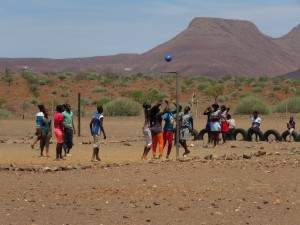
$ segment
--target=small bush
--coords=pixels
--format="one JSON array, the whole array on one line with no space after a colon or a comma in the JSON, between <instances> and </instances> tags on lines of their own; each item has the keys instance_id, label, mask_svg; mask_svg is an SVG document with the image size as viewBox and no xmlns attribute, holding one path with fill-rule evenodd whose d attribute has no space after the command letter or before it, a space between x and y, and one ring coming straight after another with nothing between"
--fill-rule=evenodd
<instances>
[{"instance_id":1,"label":"small bush","mask_svg":"<svg viewBox=\"0 0 300 225\"><path fill-rule=\"evenodd\" d=\"M264 76L262 77L261 77L257 80L260 82L266 82L270 79L268 77Z\"/></svg>"},{"instance_id":2,"label":"small bush","mask_svg":"<svg viewBox=\"0 0 300 225\"><path fill-rule=\"evenodd\" d=\"M137 116L139 115L141 111L141 107L139 103L136 102L129 99L124 98L121 98L114 100L104 105L104 110L106 115L111 116Z\"/></svg>"},{"instance_id":3,"label":"small bush","mask_svg":"<svg viewBox=\"0 0 300 225\"><path fill-rule=\"evenodd\" d=\"M261 93L263 90L263 88L259 87L255 87L251 90L255 93Z\"/></svg>"},{"instance_id":4,"label":"small bush","mask_svg":"<svg viewBox=\"0 0 300 225\"><path fill-rule=\"evenodd\" d=\"M280 91L281 89L280 85L276 85L273 87L273 91Z\"/></svg>"},{"instance_id":5,"label":"small bush","mask_svg":"<svg viewBox=\"0 0 300 225\"><path fill-rule=\"evenodd\" d=\"M5 119L9 117L10 117L11 113L11 112L3 108L0 108L0 119Z\"/></svg>"},{"instance_id":6,"label":"small bush","mask_svg":"<svg viewBox=\"0 0 300 225\"><path fill-rule=\"evenodd\" d=\"M238 114L250 114L254 111L258 111L261 114L269 114L270 111L267 105L260 99L254 96L249 96L242 98L237 105L235 111Z\"/></svg>"},{"instance_id":7,"label":"small bush","mask_svg":"<svg viewBox=\"0 0 300 225\"><path fill-rule=\"evenodd\" d=\"M98 80L98 76L100 76L96 73L92 72L90 74L89 72L86 76L87 79L90 80Z\"/></svg>"},{"instance_id":8,"label":"small bush","mask_svg":"<svg viewBox=\"0 0 300 225\"><path fill-rule=\"evenodd\" d=\"M166 97L166 94L163 92L156 90L158 89L152 88L154 89L149 89L149 90L146 97L146 101L150 103L153 103L157 101L162 100Z\"/></svg>"},{"instance_id":9,"label":"small bush","mask_svg":"<svg viewBox=\"0 0 300 225\"><path fill-rule=\"evenodd\" d=\"M300 97L291 97L279 103L275 108L275 112L282 113L286 112L286 111L290 113L299 113L300 111Z\"/></svg>"},{"instance_id":10,"label":"small bush","mask_svg":"<svg viewBox=\"0 0 300 225\"><path fill-rule=\"evenodd\" d=\"M218 100L220 103L224 103L228 101L229 99L229 97L227 96L220 96L218 99Z\"/></svg>"},{"instance_id":11,"label":"small bush","mask_svg":"<svg viewBox=\"0 0 300 225\"><path fill-rule=\"evenodd\" d=\"M99 106L103 106L111 101L111 99L112 98L105 96L103 97L99 100L93 102L93 105Z\"/></svg>"},{"instance_id":12,"label":"small bush","mask_svg":"<svg viewBox=\"0 0 300 225\"><path fill-rule=\"evenodd\" d=\"M103 93L107 92L107 89L103 87L99 87L101 86L97 87L92 91L95 93Z\"/></svg>"},{"instance_id":13,"label":"small bush","mask_svg":"<svg viewBox=\"0 0 300 225\"><path fill-rule=\"evenodd\" d=\"M127 96L128 97L129 97L135 101L141 104L144 104L142 103L147 102L146 97L143 92L139 90L135 90L135 91L130 92L126 94Z\"/></svg>"}]
</instances>

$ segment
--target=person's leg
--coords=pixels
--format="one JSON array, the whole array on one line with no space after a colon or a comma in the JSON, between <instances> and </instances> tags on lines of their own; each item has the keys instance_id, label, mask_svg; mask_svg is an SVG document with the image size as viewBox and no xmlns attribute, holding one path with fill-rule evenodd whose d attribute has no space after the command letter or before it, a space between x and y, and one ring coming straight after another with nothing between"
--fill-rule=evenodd
<instances>
[{"instance_id":1,"label":"person's leg","mask_svg":"<svg viewBox=\"0 0 300 225\"><path fill-rule=\"evenodd\" d=\"M218 133L214 131L213 134L213 147L217 147L216 146L218 142L219 137Z\"/></svg>"},{"instance_id":2,"label":"person's leg","mask_svg":"<svg viewBox=\"0 0 300 225\"><path fill-rule=\"evenodd\" d=\"M36 134L36 138L34 142L32 143L31 147L33 150L38 141L40 141L41 135L41 129L37 128L36 131L35 136Z\"/></svg>"},{"instance_id":3,"label":"person's leg","mask_svg":"<svg viewBox=\"0 0 300 225\"><path fill-rule=\"evenodd\" d=\"M185 151L183 154L183 156L185 156L189 154L190 152L187 146L187 144L186 140L180 140L180 144L181 144Z\"/></svg>"},{"instance_id":4,"label":"person's leg","mask_svg":"<svg viewBox=\"0 0 300 225\"><path fill-rule=\"evenodd\" d=\"M144 147L144 151L143 154L142 159L146 160L147 158L147 156L149 152L151 149L151 145L146 146Z\"/></svg>"},{"instance_id":5,"label":"person's leg","mask_svg":"<svg viewBox=\"0 0 300 225\"><path fill-rule=\"evenodd\" d=\"M222 137L223 143L226 143L226 133L222 132Z\"/></svg>"},{"instance_id":6,"label":"person's leg","mask_svg":"<svg viewBox=\"0 0 300 225\"><path fill-rule=\"evenodd\" d=\"M49 157L49 149L50 141L51 137L47 137L45 144L46 152L46 157Z\"/></svg>"},{"instance_id":7,"label":"person's leg","mask_svg":"<svg viewBox=\"0 0 300 225\"><path fill-rule=\"evenodd\" d=\"M69 139L68 134L67 129L68 131L67 127L64 131L64 139L63 148L65 157L66 157L68 149L68 137Z\"/></svg>"},{"instance_id":8,"label":"person's leg","mask_svg":"<svg viewBox=\"0 0 300 225\"><path fill-rule=\"evenodd\" d=\"M60 159L59 150L59 145L61 144L57 143L56 146L56 160L59 160Z\"/></svg>"},{"instance_id":9,"label":"person's leg","mask_svg":"<svg viewBox=\"0 0 300 225\"><path fill-rule=\"evenodd\" d=\"M98 150L98 136L94 135L93 138L93 151L91 161L94 162L97 160L97 157L99 153Z\"/></svg>"},{"instance_id":10,"label":"person's leg","mask_svg":"<svg viewBox=\"0 0 300 225\"><path fill-rule=\"evenodd\" d=\"M73 145L73 130L71 129L69 129L69 133L70 131L69 136L69 144L67 154L70 154L70 150L72 149Z\"/></svg>"},{"instance_id":11,"label":"person's leg","mask_svg":"<svg viewBox=\"0 0 300 225\"><path fill-rule=\"evenodd\" d=\"M45 138L41 138L40 143L40 156L43 157L43 153L46 142L45 144Z\"/></svg>"},{"instance_id":12,"label":"person's leg","mask_svg":"<svg viewBox=\"0 0 300 225\"><path fill-rule=\"evenodd\" d=\"M58 151L59 159L63 159L62 150L63 152L63 143L59 143L58 146Z\"/></svg>"},{"instance_id":13,"label":"person's leg","mask_svg":"<svg viewBox=\"0 0 300 225\"><path fill-rule=\"evenodd\" d=\"M164 149L168 140L167 138L168 132L167 131L163 131L163 147Z\"/></svg>"},{"instance_id":14,"label":"person's leg","mask_svg":"<svg viewBox=\"0 0 300 225\"><path fill-rule=\"evenodd\" d=\"M166 136L168 144L167 158L168 158L171 152L173 144L173 137L174 133L170 131L166 133L168 134Z\"/></svg>"},{"instance_id":15,"label":"person's leg","mask_svg":"<svg viewBox=\"0 0 300 225\"><path fill-rule=\"evenodd\" d=\"M158 141L158 134L154 135L153 135L152 139L153 137L153 142L152 149L153 159L157 158L156 157L156 152Z\"/></svg>"},{"instance_id":16,"label":"person's leg","mask_svg":"<svg viewBox=\"0 0 300 225\"><path fill-rule=\"evenodd\" d=\"M162 158L163 154L163 133L161 132L158 136L159 151L159 158Z\"/></svg>"}]
</instances>

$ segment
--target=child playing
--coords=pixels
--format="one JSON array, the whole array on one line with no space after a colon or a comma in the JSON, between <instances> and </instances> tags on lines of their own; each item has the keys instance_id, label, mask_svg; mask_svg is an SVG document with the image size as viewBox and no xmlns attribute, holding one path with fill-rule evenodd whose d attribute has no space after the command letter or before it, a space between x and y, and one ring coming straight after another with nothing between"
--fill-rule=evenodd
<instances>
[{"instance_id":1,"label":"child playing","mask_svg":"<svg viewBox=\"0 0 300 225\"><path fill-rule=\"evenodd\" d=\"M143 133L145 141L144 151L142 156L142 160L147 160L147 155L151 149L152 145L152 136L150 128L149 129L150 123L150 113L151 105L145 104L143 106L144 110L145 120L143 129Z\"/></svg>"},{"instance_id":2,"label":"child playing","mask_svg":"<svg viewBox=\"0 0 300 225\"><path fill-rule=\"evenodd\" d=\"M254 111L252 116L251 119L252 124L251 128L255 134L255 138L257 142L258 140L258 133L260 132L260 128L262 121L262 120L259 116L257 111Z\"/></svg>"},{"instance_id":3,"label":"child playing","mask_svg":"<svg viewBox=\"0 0 300 225\"><path fill-rule=\"evenodd\" d=\"M220 119L220 114L219 105L215 103L215 104L212 105L213 112L212 110L211 117L210 128L212 136L213 147L216 147L217 144L219 144L219 135L221 130Z\"/></svg>"},{"instance_id":4,"label":"child playing","mask_svg":"<svg viewBox=\"0 0 300 225\"><path fill-rule=\"evenodd\" d=\"M295 126L296 124L294 120L293 116L291 116L289 122L287 124L287 128L289 132L289 139L291 142L292 138L292 135L295 130Z\"/></svg>"}]
</instances>

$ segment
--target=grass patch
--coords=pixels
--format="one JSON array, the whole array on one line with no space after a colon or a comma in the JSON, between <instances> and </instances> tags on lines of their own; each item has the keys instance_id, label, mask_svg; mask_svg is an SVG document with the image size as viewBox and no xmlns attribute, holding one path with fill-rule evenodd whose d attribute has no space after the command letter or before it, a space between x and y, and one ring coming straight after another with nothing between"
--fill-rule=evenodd
<instances>
[{"instance_id":1,"label":"grass patch","mask_svg":"<svg viewBox=\"0 0 300 225\"><path fill-rule=\"evenodd\" d=\"M299 113L300 111L300 97L291 97L279 103L275 108L275 112L281 113L285 113L286 111L290 113Z\"/></svg>"},{"instance_id":2,"label":"grass patch","mask_svg":"<svg viewBox=\"0 0 300 225\"><path fill-rule=\"evenodd\" d=\"M141 109L141 108L140 104L130 99L124 98L119 98L112 101L111 101L104 105L104 111L106 115L111 116L136 116L140 115Z\"/></svg>"},{"instance_id":3,"label":"grass patch","mask_svg":"<svg viewBox=\"0 0 300 225\"><path fill-rule=\"evenodd\" d=\"M243 98L238 102L238 103L235 110L235 113L244 115L253 113L253 111L257 111L261 114L269 114L270 112L270 110L268 106L259 98L255 96L247 96Z\"/></svg>"}]
</instances>

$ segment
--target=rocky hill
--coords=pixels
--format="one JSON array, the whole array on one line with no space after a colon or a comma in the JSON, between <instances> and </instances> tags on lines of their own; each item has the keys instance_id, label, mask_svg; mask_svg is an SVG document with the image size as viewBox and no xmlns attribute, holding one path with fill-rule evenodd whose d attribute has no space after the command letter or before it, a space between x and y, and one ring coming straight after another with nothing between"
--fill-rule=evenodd
<instances>
[{"instance_id":1,"label":"rocky hill","mask_svg":"<svg viewBox=\"0 0 300 225\"><path fill-rule=\"evenodd\" d=\"M0 59L0 70L8 68L15 70L20 70L25 67L31 68L35 71L40 72L60 71L64 70L77 72L87 70L93 70L101 72L128 73L135 73L156 74L168 71L178 71L185 75L206 75L215 77L227 75L238 75L261 76L263 75L274 76L285 74L297 70L300 66L300 26L296 27L288 34L280 38L275 39L265 35L251 22L239 20L231 20L215 18L195 18L186 29L171 40L156 47L142 54L124 54L120 55L70 59ZM174 56L174 61L171 63L164 62L163 57L166 52L171 52Z\"/></svg>"}]
</instances>

